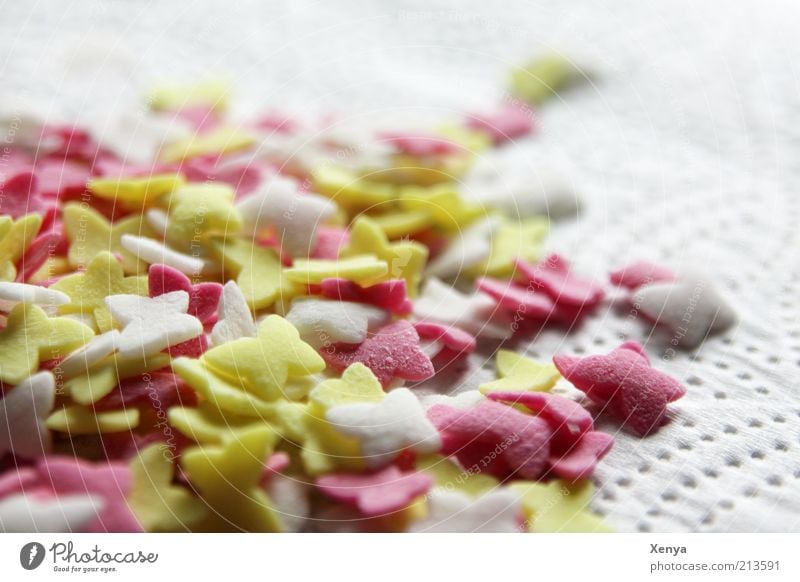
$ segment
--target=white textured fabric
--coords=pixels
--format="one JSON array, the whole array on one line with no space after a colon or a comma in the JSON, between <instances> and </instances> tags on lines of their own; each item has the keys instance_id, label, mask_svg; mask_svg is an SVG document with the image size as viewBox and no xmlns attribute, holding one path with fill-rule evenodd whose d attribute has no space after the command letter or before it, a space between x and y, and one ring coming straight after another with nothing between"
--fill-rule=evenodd
<instances>
[{"instance_id":1,"label":"white textured fabric","mask_svg":"<svg viewBox=\"0 0 800 582\"><path fill-rule=\"evenodd\" d=\"M671 406L672 423L644 441L620 433L615 448L598 466L596 507L614 528L624 531L800 531L800 261L798 176L800 45L796 42L799 5L795 0L690 2L560 0L502 2L502 12L490 11L486 2L433 3L429 0L375 4L359 2L194 2L190 3L12 2L2 2L0 74L3 92L44 103L71 116L97 118L115 107L133 107L150 79L169 76L185 79L221 73L232 82L239 103L268 104L302 112L332 109L344 112L342 124L413 115L440 118L497 102L508 67L538 50L556 49L591 65L597 79L538 111L539 137L525 144L532 164L562 175L582 198L583 211L577 220L557 225L547 245L575 261L576 269L599 277L635 259L653 259L675 269L696 268L713 278L740 314L739 326L693 353L679 353L660 361L656 335L647 345L659 368L687 382L689 395ZM624 307L608 307L567 337L550 330L531 343L530 354L546 360L558 351L581 354L608 351L624 339L647 339L647 328ZM446 380L468 390L490 376L486 347L469 360L476 370L446 370ZM64 53L75 56L69 74L64 73Z\"/></svg>"}]
</instances>

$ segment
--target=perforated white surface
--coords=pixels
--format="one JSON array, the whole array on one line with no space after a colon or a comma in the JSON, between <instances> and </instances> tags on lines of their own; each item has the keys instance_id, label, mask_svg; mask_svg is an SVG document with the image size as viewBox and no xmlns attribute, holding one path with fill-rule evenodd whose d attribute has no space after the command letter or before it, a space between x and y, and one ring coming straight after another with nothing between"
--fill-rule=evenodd
<instances>
[{"instance_id":1,"label":"perforated white surface","mask_svg":"<svg viewBox=\"0 0 800 582\"><path fill-rule=\"evenodd\" d=\"M577 221L559 224L547 245L573 259L580 270L599 277L633 259L649 258L676 268L697 267L713 278L741 315L739 328L711 339L696 353L680 353L656 365L687 383L690 394L671 407L672 423L644 441L620 433L615 449L599 466L597 507L621 531L800 531L800 319L798 241L800 166L800 46L797 42L798 4L792 1L623 2L504 2L502 14L485 8L486 2L433 3L428 0L366 8L363 3L237 2L168 4L163 2L12 2L0 2L0 92L65 108L67 116L91 116L111 106L130 107L150 79L173 76L183 80L221 72L235 85L239 102L268 103L299 111L336 109L357 120L407 112L443 117L499 100L508 66L549 47L588 63L597 72L595 83L568 93L541 111L539 137L524 145L534 166L559 171L580 191L585 210ZM625 338L645 340L650 329L620 306L609 306L570 336L548 331L532 343L529 353L546 360L556 352L605 353ZM473 386L491 373L450 373L457 389ZM647 348L656 359L662 348L654 335ZM64 67L64 54L76 57L68 73ZM487 353L471 358L476 367L483 364Z\"/></svg>"}]
</instances>

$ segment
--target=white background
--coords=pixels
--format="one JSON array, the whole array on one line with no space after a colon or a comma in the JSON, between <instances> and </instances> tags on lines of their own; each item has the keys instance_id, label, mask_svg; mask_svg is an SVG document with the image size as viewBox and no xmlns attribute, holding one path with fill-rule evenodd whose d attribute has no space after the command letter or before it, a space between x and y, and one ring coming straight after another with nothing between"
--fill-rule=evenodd
<instances>
[{"instance_id":1,"label":"white background","mask_svg":"<svg viewBox=\"0 0 800 582\"><path fill-rule=\"evenodd\" d=\"M624 582L689 580L768 581L796 580L800 569L793 554L794 535L661 535L657 536L576 534L545 534L534 536L490 534L432 534L416 536L354 534L350 535L286 534L207 534L194 536L190 545L182 534L54 535L33 536L46 548L46 558L38 568L26 573L20 566L20 548L34 537L23 534L6 534L0 547L0 572L11 573L11 579L40 580L92 580L137 581L175 576L182 578L202 572L204 579L245 579L257 573L272 579L374 580L376 576L388 582L405 581L423 576L447 575L448 579L471 580L517 579L522 572L540 578L576 579L583 576ZM90 553L96 545L102 553L158 553L156 563L117 565L115 573L83 573L80 568L97 564L69 564L79 571L54 573L54 566L64 567L62 547L54 565L51 545L72 542L74 554ZM779 562L778 568L770 571L716 571L728 564L759 560ZM659 562L667 567L677 564L708 564L714 571L651 571L651 565ZM685 553L651 553L651 545L685 548ZM575 560L575 548L580 548L580 560Z\"/></svg>"},{"instance_id":2,"label":"white background","mask_svg":"<svg viewBox=\"0 0 800 582\"><path fill-rule=\"evenodd\" d=\"M245 110L269 104L301 112L335 110L353 119L408 113L446 117L497 101L510 65L538 52L555 49L593 66L597 81L542 109L539 138L525 146L532 165L561 172L580 192L586 209L578 221L559 225L547 245L574 260L579 268L598 277L631 260L648 257L676 268L698 267L715 280L741 314L740 327L691 354L682 354L658 366L688 383L689 395L673 406L672 423L645 441L619 434L617 445L597 471L599 491L595 506L621 531L798 531L800 527L800 319L798 241L800 157L800 56L798 3L791 1L644 2L530 1L494 3L482 2L318 2L22 2L0 1L0 95L40 100L76 117L97 115L110 107L133 107L151 80L224 75L235 86L237 101ZM554 352L589 353L608 351L624 338L646 340L648 328L610 307L566 339L552 332L534 341L530 353L547 360ZM473 369L449 378L456 389L470 387L490 374L480 369L486 354L472 358ZM647 347L658 358L657 341Z\"/></svg>"}]
</instances>

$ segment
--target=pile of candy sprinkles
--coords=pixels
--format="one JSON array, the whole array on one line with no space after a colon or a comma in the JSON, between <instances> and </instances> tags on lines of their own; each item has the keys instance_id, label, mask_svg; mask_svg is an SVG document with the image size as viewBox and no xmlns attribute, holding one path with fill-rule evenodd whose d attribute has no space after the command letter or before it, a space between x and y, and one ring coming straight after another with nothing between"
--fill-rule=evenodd
<instances>
[{"instance_id":1,"label":"pile of candy sprinkles","mask_svg":"<svg viewBox=\"0 0 800 582\"><path fill-rule=\"evenodd\" d=\"M608 353L577 357L559 353L541 363L503 347L504 341L546 326L568 333L584 316L608 304L610 287L656 325L642 332L663 334L676 349L690 349L733 323L736 317L707 281L644 261L620 267L605 285L574 271L566 257L541 252L556 209L575 211L574 194L544 191L536 174L513 168L499 178L481 169L479 160L535 131L533 109L583 75L563 58L548 56L514 72L510 98L494 109L424 131L345 131L329 118L309 121L273 112L233 123L227 111L227 89L214 83L156 89L145 111L130 112L95 128L46 123L32 116L0 117L5 137L0 173L0 530L93 532L250 531L573 532L609 529L591 509L593 470L613 446L614 436L593 427L599 415L638 439L664 429L668 404L684 396L684 386L652 366L641 344L630 340ZM480 353L497 376L474 391L448 385L437 395L419 396L418 385ZM574 385L585 398L561 395L555 385Z\"/></svg>"}]
</instances>

